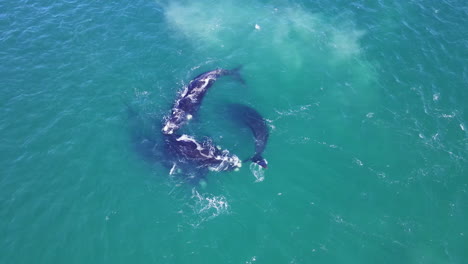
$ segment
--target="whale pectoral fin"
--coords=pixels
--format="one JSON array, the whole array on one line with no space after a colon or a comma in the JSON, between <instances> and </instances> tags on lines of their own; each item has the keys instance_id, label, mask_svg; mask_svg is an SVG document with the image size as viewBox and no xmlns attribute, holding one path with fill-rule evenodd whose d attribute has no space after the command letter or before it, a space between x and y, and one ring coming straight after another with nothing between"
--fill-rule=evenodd
<instances>
[{"instance_id":1,"label":"whale pectoral fin","mask_svg":"<svg viewBox=\"0 0 468 264\"><path fill-rule=\"evenodd\" d=\"M174 164L173 162L173 165L171 169L170 170L169 175L173 175L177 167L175 162Z\"/></svg>"}]
</instances>

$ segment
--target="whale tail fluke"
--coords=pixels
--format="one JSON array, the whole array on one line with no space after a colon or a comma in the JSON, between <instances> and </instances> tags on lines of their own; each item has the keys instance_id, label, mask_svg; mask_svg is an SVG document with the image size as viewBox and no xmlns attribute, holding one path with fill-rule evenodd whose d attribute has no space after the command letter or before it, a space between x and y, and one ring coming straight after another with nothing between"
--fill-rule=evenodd
<instances>
[{"instance_id":1,"label":"whale tail fluke","mask_svg":"<svg viewBox=\"0 0 468 264\"><path fill-rule=\"evenodd\" d=\"M230 70L227 70L227 74L231 75L238 81L242 84L245 85L246 83L242 76L241 77L240 71L242 70L243 66L244 65L240 65L235 68Z\"/></svg>"},{"instance_id":2,"label":"whale tail fluke","mask_svg":"<svg viewBox=\"0 0 468 264\"><path fill-rule=\"evenodd\" d=\"M268 168L268 164L267 160L262 157L261 154L255 154L253 157L246 160L244 162L250 161L255 163L262 167L262 168L266 169Z\"/></svg>"}]
</instances>

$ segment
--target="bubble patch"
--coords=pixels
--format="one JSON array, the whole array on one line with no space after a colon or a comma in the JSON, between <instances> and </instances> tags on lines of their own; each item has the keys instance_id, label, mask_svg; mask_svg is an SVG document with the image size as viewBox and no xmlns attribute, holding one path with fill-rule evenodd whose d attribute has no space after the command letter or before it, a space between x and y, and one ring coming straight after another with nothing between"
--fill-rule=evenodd
<instances>
[{"instance_id":1,"label":"bubble patch","mask_svg":"<svg viewBox=\"0 0 468 264\"><path fill-rule=\"evenodd\" d=\"M206 193L200 194L196 189L192 189L192 194L191 198L193 199L194 203L192 207L193 211L198 217L197 221L192 225L197 226L202 223L213 219L220 215L229 213L230 206L226 198L222 195L218 196L212 194Z\"/></svg>"},{"instance_id":2,"label":"bubble patch","mask_svg":"<svg viewBox=\"0 0 468 264\"><path fill-rule=\"evenodd\" d=\"M255 182L260 182L264 181L265 177L264 175L265 171L262 167L255 163L251 163L249 168L252 174L256 179Z\"/></svg>"}]
</instances>

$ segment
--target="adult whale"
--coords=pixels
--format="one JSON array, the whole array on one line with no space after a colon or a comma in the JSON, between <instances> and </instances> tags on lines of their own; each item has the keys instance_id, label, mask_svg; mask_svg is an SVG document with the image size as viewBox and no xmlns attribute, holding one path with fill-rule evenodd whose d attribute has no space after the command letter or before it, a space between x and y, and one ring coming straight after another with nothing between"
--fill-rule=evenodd
<instances>
[{"instance_id":1,"label":"adult whale","mask_svg":"<svg viewBox=\"0 0 468 264\"><path fill-rule=\"evenodd\" d=\"M248 159L266 169L268 164L267 160L262 157L262 154L265 150L269 135L268 127L265 120L261 115L261 114L251 107L246 105L233 103L228 105L228 109L229 113L237 122L241 123L249 128L252 132L254 136L255 142L255 153L253 157Z\"/></svg>"},{"instance_id":2,"label":"adult whale","mask_svg":"<svg viewBox=\"0 0 468 264\"><path fill-rule=\"evenodd\" d=\"M162 128L159 120L155 123L153 118L139 112L127 103L128 122L128 130L130 137L130 145L140 157L152 164L157 164L165 168L169 174L192 184L197 184L204 180L210 170L215 171L223 171L234 170L241 165L241 161L233 155L225 151L218 149L214 150L215 146L208 139L199 143L187 136L179 136L175 133L171 135L165 135L161 133L154 133L155 127L157 131ZM218 154L215 157L214 153Z\"/></svg>"},{"instance_id":3,"label":"adult whale","mask_svg":"<svg viewBox=\"0 0 468 264\"><path fill-rule=\"evenodd\" d=\"M205 95L208 90L219 77L226 75L235 75L242 83L244 82L239 74L240 66L232 70L218 69L203 73L194 78L184 89L177 100L175 102L172 108L171 115L167 117L162 130L163 134L171 134L178 129L189 120L191 119L198 110Z\"/></svg>"},{"instance_id":4,"label":"adult whale","mask_svg":"<svg viewBox=\"0 0 468 264\"><path fill-rule=\"evenodd\" d=\"M195 164L198 168L206 168L212 171L230 171L241 167L243 162L235 155L226 150L222 150L215 146L209 138L199 143L195 138L187 135L170 134L165 136L166 148L167 153L175 157L179 162Z\"/></svg>"}]
</instances>

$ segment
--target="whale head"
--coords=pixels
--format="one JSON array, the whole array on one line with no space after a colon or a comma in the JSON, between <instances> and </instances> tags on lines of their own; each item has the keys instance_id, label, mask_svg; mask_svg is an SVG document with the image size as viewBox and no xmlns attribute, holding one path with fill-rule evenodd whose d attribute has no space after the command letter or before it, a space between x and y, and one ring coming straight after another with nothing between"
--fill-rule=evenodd
<instances>
[{"instance_id":1,"label":"whale head","mask_svg":"<svg viewBox=\"0 0 468 264\"><path fill-rule=\"evenodd\" d=\"M186 112L180 109L176 109L172 112L171 116L167 117L162 130L163 134L169 135L180 128L186 121L191 119L192 115L184 113Z\"/></svg>"},{"instance_id":2,"label":"whale head","mask_svg":"<svg viewBox=\"0 0 468 264\"><path fill-rule=\"evenodd\" d=\"M173 124L175 123L167 122L164 127L163 126L162 132L167 135L173 134L174 130L178 129L177 128L177 125Z\"/></svg>"}]
</instances>

